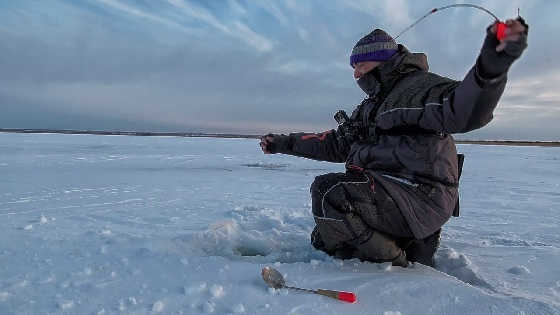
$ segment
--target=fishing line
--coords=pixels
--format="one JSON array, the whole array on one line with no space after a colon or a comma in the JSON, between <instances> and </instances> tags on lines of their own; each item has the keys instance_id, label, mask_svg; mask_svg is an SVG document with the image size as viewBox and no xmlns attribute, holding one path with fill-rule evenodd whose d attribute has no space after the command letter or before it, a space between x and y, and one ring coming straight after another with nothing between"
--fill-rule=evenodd
<instances>
[{"instance_id":1,"label":"fishing line","mask_svg":"<svg viewBox=\"0 0 560 315\"><path fill-rule=\"evenodd\" d=\"M487 13L492 16L495 20L496 26L497 24L496 36L498 40L502 40L506 36L505 32L507 28L507 25L499 20L497 16L487 9L481 6L470 4L454 4L436 8L431 10L423 16L410 25L398 34L394 39L396 39L409 30L414 27L423 20L429 16L439 11L451 8L458 7L465 7L477 9Z\"/></svg>"}]
</instances>

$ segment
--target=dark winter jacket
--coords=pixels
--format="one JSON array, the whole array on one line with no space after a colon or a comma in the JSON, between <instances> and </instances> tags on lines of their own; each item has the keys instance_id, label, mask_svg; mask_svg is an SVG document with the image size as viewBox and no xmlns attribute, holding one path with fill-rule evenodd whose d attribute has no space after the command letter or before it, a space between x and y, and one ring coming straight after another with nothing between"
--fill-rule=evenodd
<instances>
[{"instance_id":1,"label":"dark winter jacket","mask_svg":"<svg viewBox=\"0 0 560 315\"><path fill-rule=\"evenodd\" d=\"M458 177L457 154L454 140L451 134L468 132L482 127L490 122L495 108L506 84L506 73L489 81L478 76L476 64L462 81L456 81L428 72L427 58L424 54L414 53L399 45L399 53L376 69L381 83L381 90L363 101L353 112L351 119L358 122L361 127L357 137L349 139L341 128L318 134L295 133L277 137L277 152L332 162L346 162L347 169L363 169L374 177L375 185L384 185L400 209L415 237L421 239L435 232L450 218L458 198Z\"/></svg>"}]
</instances>

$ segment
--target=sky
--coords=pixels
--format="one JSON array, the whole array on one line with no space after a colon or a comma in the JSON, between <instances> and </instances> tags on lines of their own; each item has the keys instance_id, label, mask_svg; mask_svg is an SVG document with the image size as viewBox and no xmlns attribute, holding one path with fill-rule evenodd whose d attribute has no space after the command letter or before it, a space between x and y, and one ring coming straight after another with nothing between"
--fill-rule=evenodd
<instances>
[{"instance_id":1,"label":"sky","mask_svg":"<svg viewBox=\"0 0 560 315\"><path fill-rule=\"evenodd\" d=\"M350 112L365 96L356 84L349 63L349 54L356 41L375 28L382 28L394 36L432 8L450 5L453 1L295 0L224 0L208 1L186 0L80 0L19 1L0 0L0 128L27 128L160 131L255 134L321 131L337 127L332 115L340 108ZM485 7L502 19L516 17L518 7L530 26L529 47L510 70L508 84L492 122L482 129L456 137L465 139L560 140L560 93L558 89L560 82L560 42L555 39L560 30L560 2L554 1L471 1ZM492 17L480 11L467 8L455 8L435 13L397 40L411 51L427 53L431 72L461 80L475 62Z\"/></svg>"}]
</instances>

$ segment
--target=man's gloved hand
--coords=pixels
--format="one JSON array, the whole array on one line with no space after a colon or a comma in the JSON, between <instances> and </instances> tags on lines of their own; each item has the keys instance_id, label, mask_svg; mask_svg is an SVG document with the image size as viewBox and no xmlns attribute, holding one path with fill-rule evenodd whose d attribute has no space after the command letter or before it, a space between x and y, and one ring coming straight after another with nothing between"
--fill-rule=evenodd
<instances>
[{"instance_id":1,"label":"man's gloved hand","mask_svg":"<svg viewBox=\"0 0 560 315\"><path fill-rule=\"evenodd\" d=\"M272 154L284 151L289 149L289 136L285 135L279 135L270 133L265 135L260 138L260 146L262 150L265 154Z\"/></svg>"},{"instance_id":2,"label":"man's gloved hand","mask_svg":"<svg viewBox=\"0 0 560 315\"><path fill-rule=\"evenodd\" d=\"M260 146L264 154L272 154L274 153L273 148L274 150L274 137L275 135L271 133L265 135L260 138Z\"/></svg>"},{"instance_id":3,"label":"man's gloved hand","mask_svg":"<svg viewBox=\"0 0 560 315\"><path fill-rule=\"evenodd\" d=\"M514 61L519 58L527 46L528 26L523 18L519 17L515 20L511 19L506 21L507 28L506 31L506 37L502 40L496 39L496 22L487 28L487 35L480 53L478 64L478 69L480 76L486 79L494 78L506 72Z\"/></svg>"}]
</instances>

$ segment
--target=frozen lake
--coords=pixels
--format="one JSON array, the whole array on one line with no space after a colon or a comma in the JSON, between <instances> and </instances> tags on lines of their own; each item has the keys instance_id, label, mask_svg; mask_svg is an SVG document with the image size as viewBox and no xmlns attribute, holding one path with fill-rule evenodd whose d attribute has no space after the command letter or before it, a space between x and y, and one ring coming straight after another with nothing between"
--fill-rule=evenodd
<instances>
[{"instance_id":1,"label":"frozen lake","mask_svg":"<svg viewBox=\"0 0 560 315\"><path fill-rule=\"evenodd\" d=\"M489 314L560 314L560 148L460 145L458 150L466 155L461 184L461 217L452 219L445 225L436 269L418 265L405 269L387 265L333 259L313 249L309 243L309 234L313 227L309 187L316 175L344 170L343 165L278 155L263 155L255 139L146 137L0 133L0 314L239 314ZM260 269L270 264L284 274L288 283L304 287L353 291L358 295L358 304L348 304L305 293L268 289L260 277Z\"/></svg>"}]
</instances>

